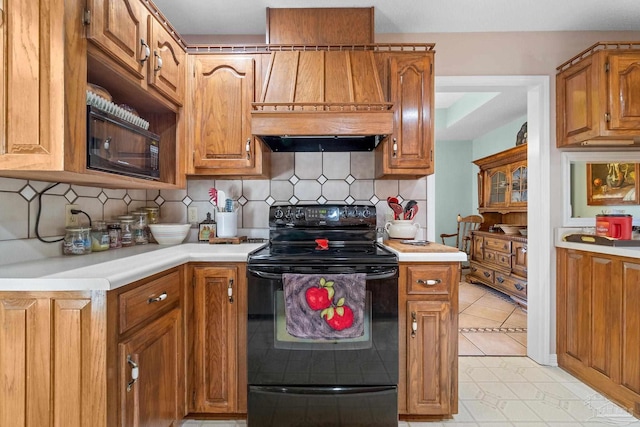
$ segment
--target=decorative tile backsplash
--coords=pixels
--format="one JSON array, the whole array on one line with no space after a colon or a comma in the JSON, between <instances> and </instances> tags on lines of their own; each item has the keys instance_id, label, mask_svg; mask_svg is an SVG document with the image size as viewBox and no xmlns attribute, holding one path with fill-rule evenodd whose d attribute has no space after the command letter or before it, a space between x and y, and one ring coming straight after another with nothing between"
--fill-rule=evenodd
<instances>
[{"instance_id":1,"label":"decorative tile backsplash","mask_svg":"<svg viewBox=\"0 0 640 427\"><path fill-rule=\"evenodd\" d=\"M333 203L354 204L372 204L378 207L378 223L381 227L385 221L385 215L391 213L386 204L387 196L397 196L401 202L414 198L421 207L415 221L426 227L426 179L410 180L374 180L374 153L370 152L332 153L272 153L272 180L253 180L189 179L186 190L144 190L106 189L66 184L55 185L40 181L0 178L0 241L36 238L36 222L41 237L47 238L64 235L64 218L65 204L75 203L93 219L106 219L129 212L143 206L160 206L160 222L187 222L187 210L188 206L197 207L199 221L205 220L207 212L215 212L209 197L209 189L213 187L223 191L236 202L238 217L238 227L244 229L268 229L267 217L270 204L296 204L304 203L317 204ZM43 202L39 222L37 217L40 197ZM81 221L87 220L81 214Z\"/></svg>"}]
</instances>

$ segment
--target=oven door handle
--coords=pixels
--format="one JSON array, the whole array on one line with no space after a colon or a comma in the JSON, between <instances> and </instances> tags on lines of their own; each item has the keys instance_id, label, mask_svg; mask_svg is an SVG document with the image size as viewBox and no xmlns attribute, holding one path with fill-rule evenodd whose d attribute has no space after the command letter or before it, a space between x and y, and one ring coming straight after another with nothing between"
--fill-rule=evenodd
<instances>
[{"instance_id":1,"label":"oven door handle","mask_svg":"<svg viewBox=\"0 0 640 427\"><path fill-rule=\"evenodd\" d=\"M371 280L386 279L396 277L399 269L395 268L396 267L388 269L379 272L371 273L366 275L366 280ZM263 271L249 267L247 270L250 273L258 277L271 280L282 280L282 273L272 273ZM340 273L333 272L330 274L338 274Z\"/></svg>"},{"instance_id":2,"label":"oven door handle","mask_svg":"<svg viewBox=\"0 0 640 427\"><path fill-rule=\"evenodd\" d=\"M336 386L325 386L321 387L311 386L250 386L250 391L266 393L289 394L297 394L330 395L351 394L372 393L396 390L396 386L358 386L354 387Z\"/></svg>"}]
</instances>

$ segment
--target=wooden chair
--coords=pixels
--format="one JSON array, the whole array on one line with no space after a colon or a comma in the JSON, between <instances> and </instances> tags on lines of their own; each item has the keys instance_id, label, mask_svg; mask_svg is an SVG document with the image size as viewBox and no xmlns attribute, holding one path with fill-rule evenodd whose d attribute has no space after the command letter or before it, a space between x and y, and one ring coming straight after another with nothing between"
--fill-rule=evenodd
<instances>
[{"instance_id":1,"label":"wooden chair","mask_svg":"<svg viewBox=\"0 0 640 427\"><path fill-rule=\"evenodd\" d=\"M453 234L441 234L442 245L446 245L445 239L451 238L455 237L455 246L461 251L470 255L471 247L471 232L478 229L484 221L483 215L471 215L463 217L458 213L457 220L457 232Z\"/></svg>"}]
</instances>

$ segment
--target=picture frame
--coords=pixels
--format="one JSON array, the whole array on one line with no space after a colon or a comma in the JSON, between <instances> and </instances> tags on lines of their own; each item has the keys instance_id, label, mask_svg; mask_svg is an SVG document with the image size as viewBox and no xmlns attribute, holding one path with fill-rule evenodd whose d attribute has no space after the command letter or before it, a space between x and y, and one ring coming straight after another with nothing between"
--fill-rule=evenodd
<instances>
[{"instance_id":1,"label":"picture frame","mask_svg":"<svg viewBox=\"0 0 640 427\"><path fill-rule=\"evenodd\" d=\"M216 237L216 223L211 217L211 213L207 213L206 219L203 222L199 223L198 238L198 242L209 242L211 237Z\"/></svg>"},{"instance_id":2,"label":"picture frame","mask_svg":"<svg viewBox=\"0 0 640 427\"><path fill-rule=\"evenodd\" d=\"M610 163L587 163L587 205L593 206L610 205L636 205L640 203L640 188L638 182L638 178L640 175L640 163L634 163L612 162Z\"/></svg>"}]
</instances>

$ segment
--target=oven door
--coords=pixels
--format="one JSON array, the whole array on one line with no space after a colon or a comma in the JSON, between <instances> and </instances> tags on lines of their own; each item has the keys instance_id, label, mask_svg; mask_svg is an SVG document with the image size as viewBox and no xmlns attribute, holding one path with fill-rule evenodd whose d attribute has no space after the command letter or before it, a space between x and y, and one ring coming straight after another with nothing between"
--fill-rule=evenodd
<instances>
[{"instance_id":1,"label":"oven door","mask_svg":"<svg viewBox=\"0 0 640 427\"><path fill-rule=\"evenodd\" d=\"M248 415L249 426L397 426L398 338L398 267L376 267L366 278L365 329L363 336L351 339L325 340L300 339L287 334L283 327L283 288L282 275L270 270L249 265L247 272L248 278L247 374L249 388ZM286 269L289 272L317 272L317 265L309 268ZM337 273L336 267L325 268L324 272ZM349 272L355 269L343 269L339 272ZM367 420L361 423L354 420Z\"/></svg>"}]
</instances>

